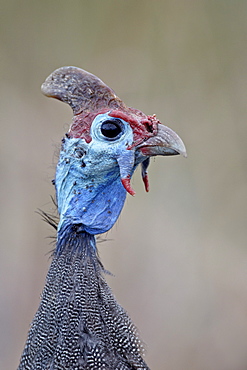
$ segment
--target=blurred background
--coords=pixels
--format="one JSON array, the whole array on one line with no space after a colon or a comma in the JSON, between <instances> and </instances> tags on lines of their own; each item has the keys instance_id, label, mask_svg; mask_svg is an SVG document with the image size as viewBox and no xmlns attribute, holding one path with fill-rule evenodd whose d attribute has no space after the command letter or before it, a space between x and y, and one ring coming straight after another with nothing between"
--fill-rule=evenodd
<instances>
[{"instance_id":1,"label":"blurred background","mask_svg":"<svg viewBox=\"0 0 247 370\"><path fill-rule=\"evenodd\" d=\"M0 368L6 370L16 369L25 342L29 325L38 306L50 260L52 230L36 212L38 208L48 211L54 209L50 197L54 192L52 184L60 141L71 121L72 114L69 106L41 95L40 85L53 70L64 65L74 65L92 72L108 84L127 104L150 114L156 113L160 121L174 129L182 138L187 146L188 158L173 157L154 159L150 168L150 194L145 194L138 170L132 182L137 194L135 198L129 196L121 216L114 229L107 234L108 241L98 245L105 268L116 276L107 278L116 296L138 327L146 347L146 361L153 370L247 370L247 269L246 222L247 200L246 190L247 140L246 109L247 77L247 2L239 0L154 1L138 0L72 0L34 1L0 0L0 90L1 126L0 165L1 171L0 198Z\"/></svg>"}]
</instances>

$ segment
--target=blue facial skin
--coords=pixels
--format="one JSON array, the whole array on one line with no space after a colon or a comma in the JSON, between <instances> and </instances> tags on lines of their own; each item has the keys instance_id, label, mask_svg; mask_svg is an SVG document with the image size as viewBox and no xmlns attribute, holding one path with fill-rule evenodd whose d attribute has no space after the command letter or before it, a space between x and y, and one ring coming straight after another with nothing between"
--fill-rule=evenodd
<instances>
[{"instance_id":1,"label":"blue facial skin","mask_svg":"<svg viewBox=\"0 0 247 370\"><path fill-rule=\"evenodd\" d=\"M61 151L56 173L56 188L58 208L60 219L58 231L62 228L69 224L74 224L81 225L81 230L93 235L103 233L109 230L115 223L123 207L126 196L126 191L121 182L121 178L132 175L137 164L135 161L135 149L127 150L127 147L133 143L133 135L132 130L128 123L123 120L118 120L122 131L114 138L108 138L103 135L101 129L103 122L114 119L106 114L99 114L94 120L91 127L91 133L92 141L88 144L84 139L76 138L65 138Z\"/></svg>"}]
</instances>

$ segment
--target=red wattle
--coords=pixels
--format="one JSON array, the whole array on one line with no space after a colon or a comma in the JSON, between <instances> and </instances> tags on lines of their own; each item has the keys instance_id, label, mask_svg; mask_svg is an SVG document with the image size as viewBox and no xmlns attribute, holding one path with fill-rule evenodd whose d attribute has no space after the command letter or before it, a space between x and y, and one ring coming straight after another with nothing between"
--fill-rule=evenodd
<instances>
[{"instance_id":1,"label":"red wattle","mask_svg":"<svg viewBox=\"0 0 247 370\"><path fill-rule=\"evenodd\" d=\"M130 179L129 177L125 178L122 178L121 181L124 187L129 194L133 196L136 194L132 187L131 188Z\"/></svg>"},{"instance_id":2,"label":"red wattle","mask_svg":"<svg viewBox=\"0 0 247 370\"><path fill-rule=\"evenodd\" d=\"M149 190L149 183L148 176L149 175L145 174L142 179L143 179L144 184L146 192L150 191Z\"/></svg>"}]
</instances>

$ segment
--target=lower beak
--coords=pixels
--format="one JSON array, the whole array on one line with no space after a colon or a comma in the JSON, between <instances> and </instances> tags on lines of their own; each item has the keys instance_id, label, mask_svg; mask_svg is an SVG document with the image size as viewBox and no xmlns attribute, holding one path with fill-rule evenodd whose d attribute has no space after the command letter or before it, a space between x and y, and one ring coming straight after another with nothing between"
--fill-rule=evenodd
<instances>
[{"instance_id":1,"label":"lower beak","mask_svg":"<svg viewBox=\"0 0 247 370\"><path fill-rule=\"evenodd\" d=\"M136 147L142 154L149 157L152 156L163 155L161 156L177 155L181 154L185 157L187 157L186 149L184 144L180 137L171 129L161 124L158 124L158 128L157 135L151 137L146 140Z\"/></svg>"}]
</instances>

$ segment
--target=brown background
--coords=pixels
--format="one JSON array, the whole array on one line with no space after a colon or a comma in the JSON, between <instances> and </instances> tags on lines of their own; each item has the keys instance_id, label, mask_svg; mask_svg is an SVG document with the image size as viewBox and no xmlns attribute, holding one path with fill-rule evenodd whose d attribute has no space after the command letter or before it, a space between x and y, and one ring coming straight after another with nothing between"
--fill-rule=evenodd
<instances>
[{"instance_id":1,"label":"brown background","mask_svg":"<svg viewBox=\"0 0 247 370\"><path fill-rule=\"evenodd\" d=\"M126 103L150 114L156 113L160 120L178 132L186 144L189 158L158 158L152 161L150 172L151 192L145 195L138 170L132 182L137 193L135 198L128 197L124 210L117 224L107 237L112 240L98 246L105 266L115 275L109 281L120 303L126 308L137 325L147 346L146 360L152 369L185 370L247 370L247 296L246 197L247 127L246 123L247 1L209 0L188 1L102 0L50 0L34 1L0 0L0 105L1 109L0 162L1 169L0 194L1 199L0 300L0 368L6 370L15 369L23 348L29 324L37 307L49 263L50 239L45 239L54 233L35 212L39 208L47 210L52 208L49 196L54 194L51 186L60 140L71 121L71 112L68 106L41 96L40 84L55 69L64 65L76 65L92 72L109 84Z\"/></svg>"}]
</instances>

